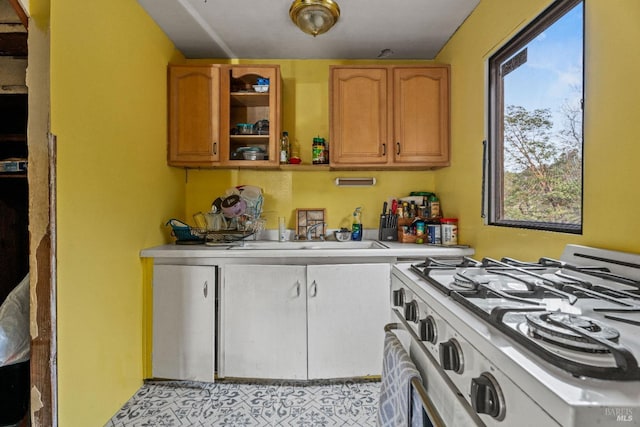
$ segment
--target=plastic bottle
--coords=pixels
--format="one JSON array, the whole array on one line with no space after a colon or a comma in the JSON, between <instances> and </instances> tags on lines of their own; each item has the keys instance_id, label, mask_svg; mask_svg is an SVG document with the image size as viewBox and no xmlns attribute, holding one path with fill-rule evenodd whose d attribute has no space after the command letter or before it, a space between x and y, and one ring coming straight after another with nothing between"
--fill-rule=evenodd
<instances>
[{"instance_id":1,"label":"plastic bottle","mask_svg":"<svg viewBox=\"0 0 640 427\"><path fill-rule=\"evenodd\" d=\"M352 240L357 241L362 240L362 232L361 211L361 207L357 207L353 213L352 237Z\"/></svg>"},{"instance_id":2,"label":"plastic bottle","mask_svg":"<svg viewBox=\"0 0 640 427\"><path fill-rule=\"evenodd\" d=\"M289 141L288 132L284 131L281 138L280 145L280 163L281 163L285 164L289 162L290 154L290 145Z\"/></svg>"},{"instance_id":3,"label":"plastic bottle","mask_svg":"<svg viewBox=\"0 0 640 427\"><path fill-rule=\"evenodd\" d=\"M297 139L294 138L290 143L290 152L289 163L292 164L299 164L301 163L300 152L300 145Z\"/></svg>"}]
</instances>

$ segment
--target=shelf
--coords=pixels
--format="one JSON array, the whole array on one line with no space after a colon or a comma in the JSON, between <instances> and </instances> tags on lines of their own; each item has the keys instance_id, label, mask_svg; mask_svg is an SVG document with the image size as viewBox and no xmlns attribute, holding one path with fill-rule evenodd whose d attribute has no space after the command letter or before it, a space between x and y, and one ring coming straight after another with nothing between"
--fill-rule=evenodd
<instances>
[{"instance_id":1,"label":"shelf","mask_svg":"<svg viewBox=\"0 0 640 427\"><path fill-rule=\"evenodd\" d=\"M17 178L26 179L28 174L20 172L20 173L1 172L0 175L0 179L12 178L15 179Z\"/></svg>"},{"instance_id":2,"label":"shelf","mask_svg":"<svg viewBox=\"0 0 640 427\"><path fill-rule=\"evenodd\" d=\"M268 135L256 135L238 134L236 135L230 135L230 139L233 140L250 140L254 139L261 140L268 140L270 136Z\"/></svg>"},{"instance_id":3,"label":"shelf","mask_svg":"<svg viewBox=\"0 0 640 427\"><path fill-rule=\"evenodd\" d=\"M26 134L0 134L0 143L3 142L22 142L26 143L27 142L27 138Z\"/></svg>"},{"instance_id":4,"label":"shelf","mask_svg":"<svg viewBox=\"0 0 640 427\"><path fill-rule=\"evenodd\" d=\"M279 166L280 170L287 171L329 171L331 167L327 164L313 165L315 164L306 164L280 164Z\"/></svg>"},{"instance_id":5,"label":"shelf","mask_svg":"<svg viewBox=\"0 0 640 427\"><path fill-rule=\"evenodd\" d=\"M269 106L270 96L269 92L262 93L254 92L232 92L230 95L232 107L244 107Z\"/></svg>"},{"instance_id":6,"label":"shelf","mask_svg":"<svg viewBox=\"0 0 640 427\"><path fill-rule=\"evenodd\" d=\"M249 160L239 159L237 160L228 160L227 166L231 168L240 167L250 168L254 167L258 167L262 169L267 168L272 168L277 169L278 165L277 164L273 164L268 160Z\"/></svg>"}]
</instances>

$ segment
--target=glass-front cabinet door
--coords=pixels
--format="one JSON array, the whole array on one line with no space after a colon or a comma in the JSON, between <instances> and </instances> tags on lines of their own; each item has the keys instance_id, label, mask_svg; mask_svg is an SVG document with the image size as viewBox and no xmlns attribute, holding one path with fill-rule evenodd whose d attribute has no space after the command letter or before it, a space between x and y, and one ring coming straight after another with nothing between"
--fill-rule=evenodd
<instances>
[{"instance_id":1,"label":"glass-front cabinet door","mask_svg":"<svg viewBox=\"0 0 640 427\"><path fill-rule=\"evenodd\" d=\"M223 163L228 166L247 167L275 167L279 166L278 149L278 144L280 133L280 104L281 100L280 91L280 70L278 66L268 65L255 65L250 67L238 66L230 66L223 68L221 82L222 121L221 125L222 153Z\"/></svg>"}]
</instances>

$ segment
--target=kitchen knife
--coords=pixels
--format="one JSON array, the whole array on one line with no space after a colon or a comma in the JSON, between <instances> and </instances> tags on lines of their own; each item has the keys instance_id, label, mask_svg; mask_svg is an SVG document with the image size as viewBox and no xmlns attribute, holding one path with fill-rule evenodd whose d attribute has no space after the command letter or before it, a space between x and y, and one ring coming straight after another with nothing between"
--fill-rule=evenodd
<instances>
[{"instance_id":1,"label":"kitchen knife","mask_svg":"<svg viewBox=\"0 0 640 427\"><path fill-rule=\"evenodd\" d=\"M387 210L388 203L385 201L383 204L382 213L380 219L380 227L382 228L386 228L387 226L388 221Z\"/></svg>"}]
</instances>

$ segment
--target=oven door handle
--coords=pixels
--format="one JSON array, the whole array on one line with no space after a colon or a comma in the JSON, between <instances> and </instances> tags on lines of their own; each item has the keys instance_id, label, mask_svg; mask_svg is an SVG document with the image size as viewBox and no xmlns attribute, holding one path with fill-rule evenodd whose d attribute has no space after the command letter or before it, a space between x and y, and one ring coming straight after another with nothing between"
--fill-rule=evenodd
<instances>
[{"instance_id":1,"label":"oven door handle","mask_svg":"<svg viewBox=\"0 0 640 427\"><path fill-rule=\"evenodd\" d=\"M446 427L436 408L420 380L416 377L411 379L409 386L409 397L410 401L409 406L409 426L413 425L411 421L413 417L413 395L412 391L415 390L420 398L422 406L427 418L434 427ZM392 332L395 330L406 330L400 323L390 323L384 326L384 332Z\"/></svg>"}]
</instances>

